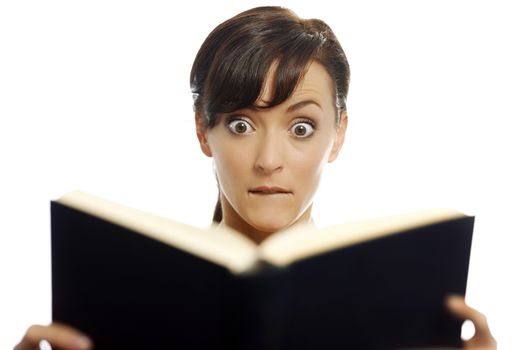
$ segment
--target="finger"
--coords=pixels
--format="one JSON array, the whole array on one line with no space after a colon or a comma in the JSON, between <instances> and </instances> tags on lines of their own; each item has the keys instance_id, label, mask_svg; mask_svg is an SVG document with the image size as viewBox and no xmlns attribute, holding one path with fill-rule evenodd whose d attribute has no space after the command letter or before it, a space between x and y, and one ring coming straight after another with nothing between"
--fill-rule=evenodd
<instances>
[{"instance_id":1,"label":"finger","mask_svg":"<svg viewBox=\"0 0 525 350\"><path fill-rule=\"evenodd\" d=\"M487 319L482 313L473 308L468 306L465 302L463 297L459 296L452 296L447 299L447 304L450 310L458 317L462 319L467 319L472 321L476 327L480 326L479 327L484 329L488 327Z\"/></svg>"},{"instance_id":2,"label":"finger","mask_svg":"<svg viewBox=\"0 0 525 350\"><path fill-rule=\"evenodd\" d=\"M48 326L35 325L29 328L21 342L15 347L15 350L31 350L38 349L38 344L43 340L47 340L52 346L63 349L72 350L84 350L91 349L92 343L90 339L82 333L72 327L62 324L54 323Z\"/></svg>"},{"instance_id":3,"label":"finger","mask_svg":"<svg viewBox=\"0 0 525 350\"><path fill-rule=\"evenodd\" d=\"M475 337L477 342L486 343L488 344L494 342L494 339L490 331L487 319L484 314L473 308L468 306L462 296L450 296L447 300L447 305L450 311L460 319L469 320L473 322L475 329Z\"/></svg>"}]
</instances>

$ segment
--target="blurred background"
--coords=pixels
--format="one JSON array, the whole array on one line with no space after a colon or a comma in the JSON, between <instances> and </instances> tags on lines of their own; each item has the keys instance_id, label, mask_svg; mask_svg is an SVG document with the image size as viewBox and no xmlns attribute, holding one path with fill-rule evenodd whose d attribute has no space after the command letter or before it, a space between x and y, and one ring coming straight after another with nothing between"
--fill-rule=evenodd
<instances>
[{"instance_id":1,"label":"blurred background","mask_svg":"<svg viewBox=\"0 0 525 350\"><path fill-rule=\"evenodd\" d=\"M518 1L371 1L323 2L197 1L181 4L174 1L1 1L0 11L0 348L12 348L30 324L51 322L49 203L71 189L79 189L201 227L209 226L217 192L210 159L201 154L194 131L189 74L194 55L209 32L220 22L250 7L269 4L289 7L302 17L325 19L339 38L351 63L348 140L338 160L328 166L313 209L318 226L431 207L452 207L477 216L466 301L486 314L501 349L525 348L522 336L525 292L523 247L525 228L521 215L525 206L524 134L525 58L525 12Z\"/></svg>"}]
</instances>

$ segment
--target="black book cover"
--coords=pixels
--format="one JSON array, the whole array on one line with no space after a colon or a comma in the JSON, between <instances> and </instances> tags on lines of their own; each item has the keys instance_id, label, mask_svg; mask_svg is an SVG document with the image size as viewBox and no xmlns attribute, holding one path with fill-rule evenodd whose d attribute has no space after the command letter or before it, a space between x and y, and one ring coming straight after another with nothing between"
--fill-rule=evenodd
<instances>
[{"instance_id":1,"label":"black book cover","mask_svg":"<svg viewBox=\"0 0 525 350\"><path fill-rule=\"evenodd\" d=\"M474 217L465 217L439 223L351 246L295 263L289 267L289 285L293 286L288 305L288 321L282 342L282 349L317 349L321 348L370 349L387 349L432 347L452 347L461 348L461 322L448 313L444 304L445 296L452 293L465 295Z\"/></svg>"},{"instance_id":2,"label":"black book cover","mask_svg":"<svg viewBox=\"0 0 525 350\"><path fill-rule=\"evenodd\" d=\"M164 244L77 210L52 202L52 260L53 320L67 323L83 331L93 339L97 349L195 349L208 348L227 349L235 339L230 338L234 305L232 289L234 278L226 269Z\"/></svg>"},{"instance_id":3,"label":"black book cover","mask_svg":"<svg viewBox=\"0 0 525 350\"><path fill-rule=\"evenodd\" d=\"M325 348L366 349L388 349L430 346L460 346L461 323L448 314L444 306L444 296L450 293L465 294L472 231L474 218L466 217L447 221L335 250L277 268L261 262L260 267L245 274L235 275L225 268L122 227L52 201L53 319L73 325L91 336L98 350L167 348L182 349L316 349Z\"/></svg>"}]
</instances>

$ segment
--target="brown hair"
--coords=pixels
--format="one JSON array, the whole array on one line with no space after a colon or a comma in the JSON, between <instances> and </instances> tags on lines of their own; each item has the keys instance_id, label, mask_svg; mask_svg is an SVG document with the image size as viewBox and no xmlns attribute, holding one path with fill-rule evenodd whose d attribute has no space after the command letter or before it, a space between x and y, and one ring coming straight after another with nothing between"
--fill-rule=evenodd
<instances>
[{"instance_id":1,"label":"brown hair","mask_svg":"<svg viewBox=\"0 0 525 350\"><path fill-rule=\"evenodd\" d=\"M349 65L344 52L336 37L329 26L319 19L302 19L288 9L280 7L258 7L243 12L220 24L208 35L197 54L191 71L190 82L194 100L194 109L198 117L203 118L207 127L211 128L215 126L218 114L231 112L244 108L254 106L259 97L271 65L275 63L275 76L271 100L263 108L271 108L283 102L291 95L307 69L310 62L314 60L324 66L331 77L334 85L334 96L337 113L336 122L339 123L341 115L346 109L346 103L350 74ZM213 221L219 223L222 219L222 210L219 199L215 211Z\"/></svg>"}]
</instances>

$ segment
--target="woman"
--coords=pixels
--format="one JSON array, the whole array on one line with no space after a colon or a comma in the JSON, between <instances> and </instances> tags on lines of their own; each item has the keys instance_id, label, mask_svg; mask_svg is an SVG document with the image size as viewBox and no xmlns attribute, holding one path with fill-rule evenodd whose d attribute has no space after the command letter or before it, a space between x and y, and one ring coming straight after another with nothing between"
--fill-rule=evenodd
<instances>
[{"instance_id":1,"label":"woman","mask_svg":"<svg viewBox=\"0 0 525 350\"><path fill-rule=\"evenodd\" d=\"M300 223L311 223L312 202L325 164L335 160L344 142L347 123L346 102L350 71L344 52L330 28L320 20L303 20L288 10L276 7L262 7L244 12L219 25L206 39L196 57L191 73L191 86L194 96L196 131L202 152L214 160L219 188L219 197L213 222L234 228L258 243L274 233ZM15 349L35 349L43 338L60 349L88 349L92 344L86 336L66 325L52 324L48 326L32 326ZM496 344L491 335L484 316L466 305L462 298L452 296L447 302L448 309L460 318L473 320L476 330L475 336L465 344L465 348L495 348Z\"/></svg>"}]
</instances>

